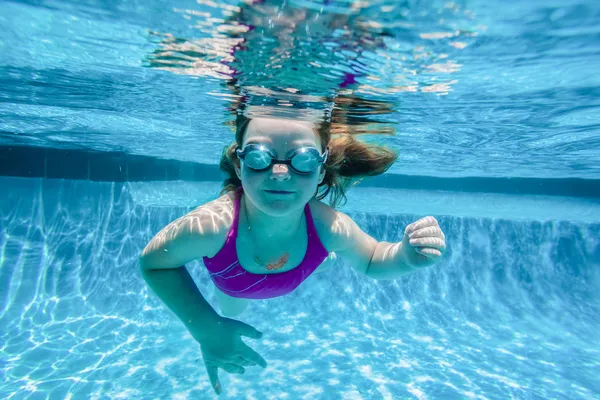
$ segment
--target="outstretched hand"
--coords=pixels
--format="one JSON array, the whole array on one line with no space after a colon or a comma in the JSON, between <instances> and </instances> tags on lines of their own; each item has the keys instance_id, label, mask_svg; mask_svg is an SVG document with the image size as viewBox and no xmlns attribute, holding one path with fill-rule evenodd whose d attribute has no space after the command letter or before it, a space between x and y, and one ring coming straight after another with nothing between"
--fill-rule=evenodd
<instances>
[{"instance_id":1,"label":"outstretched hand","mask_svg":"<svg viewBox=\"0 0 600 400\"><path fill-rule=\"evenodd\" d=\"M219 321L210 327L210 334L204 336L200 342L203 358L211 385L217 394L221 393L223 389L218 377L218 369L220 368L230 373L243 374L247 366L259 366L266 368L267 364L264 358L242 341L242 336L258 339L262 338L262 333L251 326L240 321L227 318L221 317Z\"/></svg>"},{"instance_id":2,"label":"outstretched hand","mask_svg":"<svg viewBox=\"0 0 600 400\"><path fill-rule=\"evenodd\" d=\"M425 267L432 265L439 261L446 249L445 236L438 224L438 221L433 216L428 216L410 224L406 227L402 244L402 249L405 259L409 266L416 268Z\"/></svg>"}]
</instances>

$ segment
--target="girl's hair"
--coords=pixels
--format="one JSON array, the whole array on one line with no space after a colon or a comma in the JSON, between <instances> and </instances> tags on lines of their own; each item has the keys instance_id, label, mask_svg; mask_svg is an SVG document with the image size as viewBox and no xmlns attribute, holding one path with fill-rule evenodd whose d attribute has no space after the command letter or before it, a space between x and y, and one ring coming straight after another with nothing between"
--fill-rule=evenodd
<instances>
[{"instance_id":1,"label":"girl's hair","mask_svg":"<svg viewBox=\"0 0 600 400\"><path fill-rule=\"evenodd\" d=\"M315 194L316 199L321 200L330 194L330 205L334 207L345 204L347 190L366 177L379 175L387 171L397 158L397 153L383 146L365 143L356 139L355 135L366 132L341 121L333 115L330 122L326 121L318 123L314 132L319 135L322 149L329 148L328 158L324 165L325 175ZM243 138L250 120L242 113L238 113L235 120L236 133L235 141L224 149L220 162L220 169L227 174L221 194L234 190L241 186L241 182L234 169L234 164L239 167L239 160L235 150L242 147ZM382 129L378 131L367 133L393 134L393 130L387 129Z\"/></svg>"}]
</instances>

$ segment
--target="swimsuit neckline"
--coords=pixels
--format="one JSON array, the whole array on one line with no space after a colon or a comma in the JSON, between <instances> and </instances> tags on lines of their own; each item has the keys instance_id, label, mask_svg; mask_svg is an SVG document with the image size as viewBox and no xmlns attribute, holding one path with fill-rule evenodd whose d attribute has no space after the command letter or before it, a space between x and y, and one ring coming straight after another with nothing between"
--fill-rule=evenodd
<instances>
[{"instance_id":1,"label":"swimsuit neckline","mask_svg":"<svg viewBox=\"0 0 600 400\"><path fill-rule=\"evenodd\" d=\"M311 217L310 220L313 226L313 231L316 232L310 211L308 203L306 204L303 212L306 225L307 243L306 250L302 259L298 265L286 271L269 273L260 273L252 272L243 267L240 261L237 249L237 240L239 229L238 231L241 209L241 197L244 191L240 189L236 190L234 207L237 207L234 211L234 219L232 228L230 232L231 238L233 241L233 247L235 251L235 258L237 259L238 265L243 271L249 274L257 276L274 275L282 276L286 274L294 271L301 267L306 263L311 245L311 241L309 223L309 216ZM231 235L232 231L234 235Z\"/></svg>"}]
</instances>

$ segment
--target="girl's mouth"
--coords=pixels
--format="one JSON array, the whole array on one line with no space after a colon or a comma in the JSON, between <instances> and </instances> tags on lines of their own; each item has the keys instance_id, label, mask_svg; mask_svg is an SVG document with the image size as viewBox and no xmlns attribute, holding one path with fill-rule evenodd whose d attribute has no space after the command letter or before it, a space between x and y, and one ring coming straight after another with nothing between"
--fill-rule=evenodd
<instances>
[{"instance_id":1,"label":"girl's mouth","mask_svg":"<svg viewBox=\"0 0 600 400\"><path fill-rule=\"evenodd\" d=\"M273 194L283 194L283 195L287 194L291 194L294 193L290 191L278 190L265 190L265 192Z\"/></svg>"}]
</instances>

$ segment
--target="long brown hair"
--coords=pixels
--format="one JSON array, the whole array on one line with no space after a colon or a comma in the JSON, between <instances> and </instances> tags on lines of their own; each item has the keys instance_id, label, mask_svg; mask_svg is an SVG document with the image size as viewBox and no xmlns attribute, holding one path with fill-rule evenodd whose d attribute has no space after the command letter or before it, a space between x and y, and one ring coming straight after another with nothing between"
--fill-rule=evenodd
<instances>
[{"instance_id":1,"label":"long brown hair","mask_svg":"<svg viewBox=\"0 0 600 400\"><path fill-rule=\"evenodd\" d=\"M317 123L314 131L320 138L322 149L329 148L329 157L324 165L325 171L325 177L319 185L315 194L316 199L321 200L330 195L330 204L333 208L346 202L346 193L348 189L367 177L379 175L388 170L398 157L396 152L384 146L361 142L355 136L362 133L367 133L359 127L347 123L346 118L333 112L331 120ZM237 189L242 184L235 171L234 165L239 166L239 161L235 149L242 146L244 134L251 119L240 113L236 114L235 126L236 130L235 141L224 149L220 162L220 169L227 174L221 194ZM378 130L370 130L368 133L393 134L393 129L382 128Z\"/></svg>"}]
</instances>

